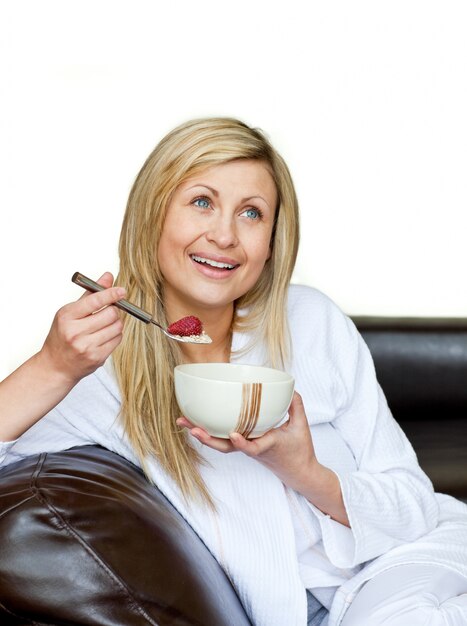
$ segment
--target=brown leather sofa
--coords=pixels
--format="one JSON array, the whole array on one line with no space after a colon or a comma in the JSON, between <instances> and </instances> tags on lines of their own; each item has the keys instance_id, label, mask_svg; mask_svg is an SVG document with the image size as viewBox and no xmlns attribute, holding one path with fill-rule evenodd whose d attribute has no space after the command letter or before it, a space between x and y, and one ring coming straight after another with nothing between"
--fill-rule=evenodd
<instances>
[{"instance_id":1,"label":"brown leather sofa","mask_svg":"<svg viewBox=\"0 0 467 626\"><path fill-rule=\"evenodd\" d=\"M99 447L88 446L53 454L42 454L8 466L0 474L0 622L2 626L34 624L112 626L174 625L181 626L245 626L250 623L228 578L199 538L161 493L147 482L139 470L117 455Z\"/></svg>"},{"instance_id":2,"label":"brown leather sofa","mask_svg":"<svg viewBox=\"0 0 467 626\"><path fill-rule=\"evenodd\" d=\"M384 391L393 414L415 448L420 465L432 480L436 491L449 494L467 502L467 319L439 318L404 318L354 317L355 322L371 351L379 381Z\"/></svg>"},{"instance_id":3,"label":"brown leather sofa","mask_svg":"<svg viewBox=\"0 0 467 626\"><path fill-rule=\"evenodd\" d=\"M165 625L242 626L250 623L234 590L225 574L199 538L158 490L147 482L139 470L113 453L98 447L85 447L54 454L41 454L0 470L0 625L34 624L116 626ZM467 320L438 320L354 318L372 352L378 376L394 414L415 446L420 462L433 481L437 490L452 494L467 501Z\"/></svg>"}]
</instances>

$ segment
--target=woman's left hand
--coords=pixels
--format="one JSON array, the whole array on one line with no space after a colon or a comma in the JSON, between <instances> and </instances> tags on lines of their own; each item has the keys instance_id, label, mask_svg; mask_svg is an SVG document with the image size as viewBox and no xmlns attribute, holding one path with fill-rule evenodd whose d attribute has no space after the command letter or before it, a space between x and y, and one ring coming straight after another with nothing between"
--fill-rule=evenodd
<instances>
[{"instance_id":1,"label":"woman's left hand","mask_svg":"<svg viewBox=\"0 0 467 626\"><path fill-rule=\"evenodd\" d=\"M350 525L343 499L338 477L333 471L319 463L315 453L311 434L301 396L295 392L289 410L289 419L282 426L272 429L260 437L248 440L238 433L231 433L228 440L211 436L203 429L194 425L184 417L178 419L177 424L190 430L191 434L203 444L220 452L227 453L238 451L254 458L268 468L287 486L301 494L323 512L346 526Z\"/></svg>"},{"instance_id":2,"label":"woman's left hand","mask_svg":"<svg viewBox=\"0 0 467 626\"><path fill-rule=\"evenodd\" d=\"M295 391L289 410L289 419L282 426L270 430L260 437L248 440L238 433L231 433L228 439L214 437L210 435L203 429L193 424L185 417L179 418L177 424L190 430L191 434L203 444L223 453L239 451L255 459L267 467L279 477L283 483L297 491L302 492L319 466L314 450L312 439L301 396Z\"/></svg>"}]
</instances>

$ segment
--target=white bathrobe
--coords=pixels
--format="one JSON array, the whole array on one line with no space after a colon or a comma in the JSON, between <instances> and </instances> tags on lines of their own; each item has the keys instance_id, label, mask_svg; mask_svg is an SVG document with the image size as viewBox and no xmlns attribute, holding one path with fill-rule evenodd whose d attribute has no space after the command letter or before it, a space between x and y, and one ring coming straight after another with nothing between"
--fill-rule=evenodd
<instances>
[{"instance_id":1,"label":"white bathrobe","mask_svg":"<svg viewBox=\"0 0 467 626\"><path fill-rule=\"evenodd\" d=\"M338 475L351 528L340 525L290 489L265 467L240 452L224 455L192 441L209 463L200 470L217 504L217 515L200 505L187 505L177 487L154 460L148 464L155 483L197 532L225 570L255 626L304 626L306 622L306 587L330 610L329 626L337 626L362 584L379 572L402 563L430 563L453 569L467 578L467 506L448 496L434 493L431 483L419 467L412 448L392 416L376 379L370 353L351 321L323 294L309 287L292 286L289 291L288 314L294 352L287 369L295 378L297 391L302 395L318 459ZM139 464L117 417L120 405L119 390L109 363L81 381L58 406L16 441L0 444L0 458L4 465L35 453L59 451L78 445L99 444ZM233 336L232 362L266 364L265 352L261 346L239 354L239 350L248 345L249 337L238 333Z\"/></svg>"}]
</instances>

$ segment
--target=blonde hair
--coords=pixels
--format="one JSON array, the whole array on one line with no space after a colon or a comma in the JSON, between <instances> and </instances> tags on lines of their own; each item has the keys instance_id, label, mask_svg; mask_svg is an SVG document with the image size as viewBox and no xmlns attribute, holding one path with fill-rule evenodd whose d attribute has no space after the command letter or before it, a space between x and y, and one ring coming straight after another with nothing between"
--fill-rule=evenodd
<instances>
[{"instance_id":1,"label":"blonde hair","mask_svg":"<svg viewBox=\"0 0 467 626\"><path fill-rule=\"evenodd\" d=\"M288 357L289 339L285 312L287 291L296 258L299 237L298 206L292 179L284 161L261 132L231 118L209 118L190 121L176 128L163 138L146 160L131 189L123 222L119 246L120 270L115 283L126 288L128 299L149 312L161 323L167 323L163 299L163 279L158 264L157 251L170 198L177 187L187 179L208 168L237 159L253 159L262 161L268 167L277 188L278 202L271 244L272 254L255 286L236 302L233 326L235 330L255 330L256 340L266 344L270 365L283 368ZM125 316L125 327L122 342L112 355L122 395L121 417L128 437L145 468L148 456L155 456L163 468L176 481L187 500L197 497L214 507L212 500L199 471L200 457L190 444L185 432L180 432L175 421L180 415L174 392L173 368L182 361L178 343L169 341L151 323L147 326L129 316ZM237 316L239 309L248 311L246 315Z\"/></svg>"}]
</instances>

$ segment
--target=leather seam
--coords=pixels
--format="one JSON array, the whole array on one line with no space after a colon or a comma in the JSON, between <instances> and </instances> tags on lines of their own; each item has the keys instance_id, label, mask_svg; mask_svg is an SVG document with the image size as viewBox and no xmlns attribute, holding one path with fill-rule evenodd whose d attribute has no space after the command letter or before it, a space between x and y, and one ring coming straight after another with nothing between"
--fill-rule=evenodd
<instances>
[{"instance_id":1,"label":"leather seam","mask_svg":"<svg viewBox=\"0 0 467 626\"><path fill-rule=\"evenodd\" d=\"M41 469L46 456L45 454L41 454L38 459L35 470L33 471L29 485L29 488L32 493L26 497L21 501L17 503L5 510L0 514L0 519L4 517L7 514L21 506L36 496L36 489L34 485L37 476Z\"/></svg>"},{"instance_id":2,"label":"leather seam","mask_svg":"<svg viewBox=\"0 0 467 626\"><path fill-rule=\"evenodd\" d=\"M33 489L36 483L38 477L45 461L47 454L48 453L41 453L39 456L36 466L32 474L31 478L30 487Z\"/></svg>"},{"instance_id":3,"label":"leather seam","mask_svg":"<svg viewBox=\"0 0 467 626\"><path fill-rule=\"evenodd\" d=\"M35 496L31 494L26 497L21 501L13 505L7 509L6 509L0 513L0 519L1 519L8 514L26 503L33 498Z\"/></svg>"},{"instance_id":4,"label":"leather seam","mask_svg":"<svg viewBox=\"0 0 467 626\"><path fill-rule=\"evenodd\" d=\"M81 546L96 563L107 575L120 591L123 591L133 608L153 626L159 625L147 614L145 610L137 601L130 590L105 562L80 535L72 526L57 510L41 490L37 483L38 478L47 454L45 453L39 460L31 482L31 487L34 491L37 497L48 509L50 513L60 521L64 529L74 540L78 542ZM35 484L32 485L33 480Z\"/></svg>"},{"instance_id":5,"label":"leather seam","mask_svg":"<svg viewBox=\"0 0 467 626\"><path fill-rule=\"evenodd\" d=\"M4 604L0 602L0 608L8 614L13 617L23 620L27 620L27 623L31 625L32 626L39 626L39 624L33 620L32 620L16 613L14 613L7 608Z\"/></svg>"}]
</instances>

